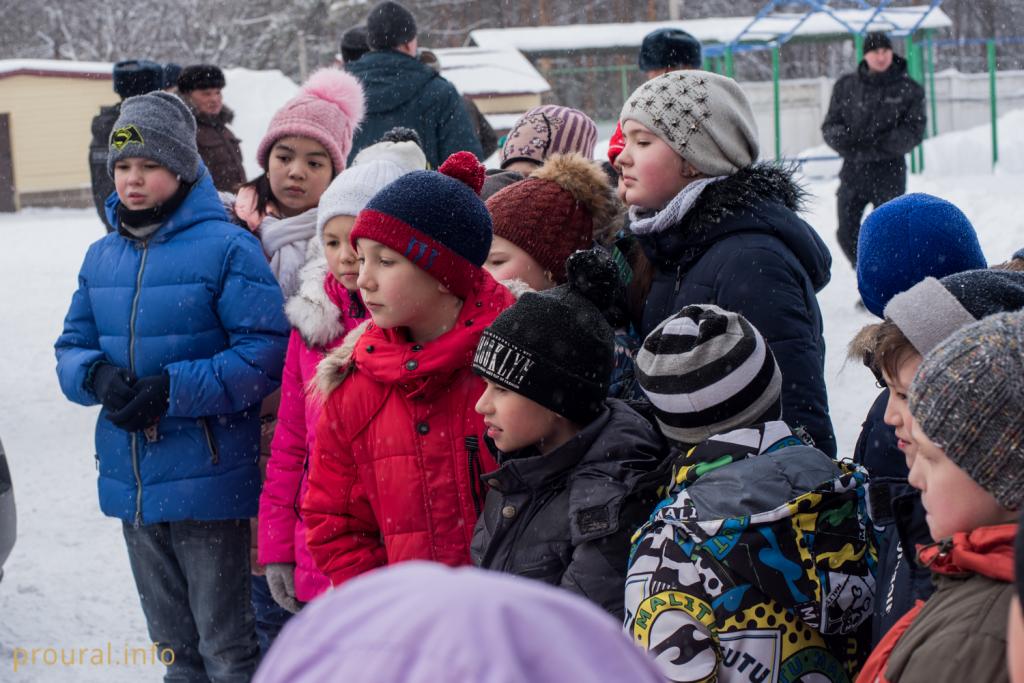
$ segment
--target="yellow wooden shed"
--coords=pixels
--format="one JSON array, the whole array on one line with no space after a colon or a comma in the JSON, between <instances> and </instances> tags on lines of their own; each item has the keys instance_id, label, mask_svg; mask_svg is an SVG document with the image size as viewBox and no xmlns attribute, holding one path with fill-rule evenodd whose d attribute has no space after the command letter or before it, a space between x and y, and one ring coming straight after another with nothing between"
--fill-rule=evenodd
<instances>
[{"instance_id":1,"label":"yellow wooden shed","mask_svg":"<svg viewBox=\"0 0 1024 683\"><path fill-rule=\"evenodd\" d=\"M92 205L88 159L92 120L102 105L113 105L119 100L112 87L112 65L108 63L18 59L0 61L0 211L14 211L27 206L55 206L86 207Z\"/></svg>"}]
</instances>

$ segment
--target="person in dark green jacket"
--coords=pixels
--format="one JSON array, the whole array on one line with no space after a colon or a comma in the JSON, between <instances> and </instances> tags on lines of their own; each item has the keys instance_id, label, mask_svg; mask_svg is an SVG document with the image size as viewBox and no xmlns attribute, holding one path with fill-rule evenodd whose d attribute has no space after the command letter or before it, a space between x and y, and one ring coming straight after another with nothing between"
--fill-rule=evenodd
<instances>
[{"instance_id":1,"label":"person in dark green jacket","mask_svg":"<svg viewBox=\"0 0 1024 683\"><path fill-rule=\"evenodd\" d=\"M423 142L422 146L429 165L434 169L453 152L468 151L482 159L482 150L460 96L454 86L434 70L417 59L416 22L411 13L400 4L393 2L382 2L374 7L367 18L367 37L371 52L345 67L362 82L366 97L366 117L355 135L349 161L363 148L375 143L391 128L401 126L415 129Z\"/></svg>"}]
</instances>

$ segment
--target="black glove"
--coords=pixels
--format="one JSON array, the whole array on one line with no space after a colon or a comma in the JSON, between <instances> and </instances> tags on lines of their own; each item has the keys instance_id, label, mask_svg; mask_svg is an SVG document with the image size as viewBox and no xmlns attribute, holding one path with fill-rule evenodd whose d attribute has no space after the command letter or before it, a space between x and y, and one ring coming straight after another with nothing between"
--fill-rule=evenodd
<instances>
[{"instance_id":1,"label":"black glove","mask_svg":"<svg viewBox=\"0 0 1024 683\"><path fill-rule=\"evenodd\" d=\"M108 419L117 426L129 432L142 430L154 424L168 410L169 400L170 379L168 374L163 374L144 377L137 380L133 387L136 396L121 409L107 415Z\"/></svg>"},{"instance_id":2,"label":"black glove","mask_svg":"<svg viewBox=\"0 0 1024 683\"><path fill-rule=\"evenodd\" d=\"M93 371L92 390L102 405L110 412L118 411L125 407L136 395L136 391L131 385L131 376L127 370L101 361Z\"/></svg>"}]
</instances>

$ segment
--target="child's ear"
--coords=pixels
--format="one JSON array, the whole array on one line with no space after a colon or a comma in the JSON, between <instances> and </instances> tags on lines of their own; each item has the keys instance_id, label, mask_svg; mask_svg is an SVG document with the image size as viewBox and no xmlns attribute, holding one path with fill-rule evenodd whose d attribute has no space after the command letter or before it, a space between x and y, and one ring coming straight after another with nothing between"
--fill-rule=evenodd
<instances>
[{"instance_id":1,"label":"child's ear","mask_svg":"<svg viewBox=\"0 0 1024 683\"><path fill-rule=\"evenodd\" d=\"M694 178L698 177L702 175L700 171L688 161L686 159L682 159L682 173L684 177L689 178Z\"/></svg>"}]
</instances>

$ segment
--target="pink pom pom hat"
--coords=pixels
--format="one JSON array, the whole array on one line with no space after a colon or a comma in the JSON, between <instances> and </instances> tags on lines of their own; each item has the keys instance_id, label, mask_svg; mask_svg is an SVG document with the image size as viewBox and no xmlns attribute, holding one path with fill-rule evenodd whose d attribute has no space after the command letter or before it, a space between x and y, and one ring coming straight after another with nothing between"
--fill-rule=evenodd
<instances>
[{"instance_id":1,"label":"pink pom pom hat","mask_svg":"<svg viewBox=\"0 0 1024 683\"><path fill-rule=\"evenodd\" d=\"M324 68L315 72L309 77L296 96L282 107L273 117L257 151L258 162L263 169L267 170L270 151L274 144L283 137L299 136L313 139L323 145L331 157L334 173L339 173L346 168L346 161L351 149L354 132L362 121L365 110L365 101L362 87L358 79L344 71L332 68Z\"/></svg>"}]
</instances>

